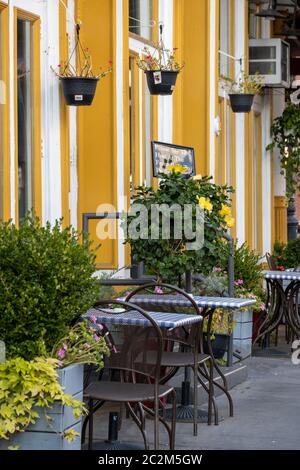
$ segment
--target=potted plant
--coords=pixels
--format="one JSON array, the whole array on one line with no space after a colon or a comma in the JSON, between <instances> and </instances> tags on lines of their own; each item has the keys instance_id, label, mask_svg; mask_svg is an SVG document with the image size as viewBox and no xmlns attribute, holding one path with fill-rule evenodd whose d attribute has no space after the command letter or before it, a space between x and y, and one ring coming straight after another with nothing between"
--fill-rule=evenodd
<instances>
[{"instance_id":1,"label":"potted plant","mask_svg":"<svg viewBox=\"0 0 300 470\"><path fill-rule=\"evenodd\" d=\"M63 62L58 65L58 71L52 69L61 81L63 94L67 105L72 106L89 106L92 104L96 91L98 81L103 78L113 70L110 66L107 71L101 71L98 74L93 72L91 56L88 49L84 49L81 43L79 34L80 30L80 25L76 25L77 33L77 38L75 47L68 61ZM76 51L76 60L77 66L72 65L71 60L75 53Z\"/></svg>"},{"instance_id":2,"label":"potted plant","mask_svg":"<svg viewBox=\"0 0 300 470\"><path fill-rule=\"evenodd\" d=\"M251 110L255 94L259 94L263 86L262 78L258 73L250 77L243 73L242 73L236 81L228 77L221 75L221 85L229 95L232 111L236 113L249 113Z\"/></svg>"},{"instance_id":3,"label":"potted plant","mask_svg":"<svg viewBox=\"0 0 300 470\"><path fill-rule=\"evenodd\" d=\"M220 234L233 226L234 221L230 213L230 195L232 191L231 187L213 184L210 177L196 176L192 178L186 178L184 169L177 164L176 167L169 167L170 173L166 174L160 174L160 184L157 190L143 186L136 187L131 198L132 203L128 216L123 224L126 230L126 243L130 245L133 254L138 262L143 262L148 273L154 275L160 280L172 281L188 271L207 274L211 271L218 261L226 243ZM192 241L183 229L177 235L175 228L179 222L179 228L183 228L182 222L185 206L191 211L187 216L189 225L194 234L198 223L202 224L205 234L201 248L189 245ZM145 223L140 233L132 234L131 230L139 221L141 208L145 214ZM170 211L170 218L156 217L152 215L152 208L156 208L163 204L166 209L166 217ZM202 209L202 215L204 219L198 222L195 215L197 208ZM170 232L168 237L164 232L165 223L169 224ZM177 214L171 210L174 205L180 210ZM153 237L154 232L158 235Z\"/></svg>"},{"instance_id":4,"label":"potted plant","mask_svg":"<svg viewBox=\"0 0 300 470\"><path fill-rule=\"evenodd\" d=\"M153 44L153 49L152 53L149 47L145 46L140 56L137 60L138 67L143 70L146 74L148 86L151 95L172 95L176 85L177 77L184 65L180 65L175 58L177 48L169 49L165 48L162 36L162 24L160 27L160 40L157 44Z\"/></svg>"},{"instance_id":5,"label":"potted plant","mask_svg":"<svg viewBox=\"0 0 300 470\"><path fill-rule=\"evenodd\" d=\"M266 310L265 302L266 298L266 294L263 288L263 266L261 262L262 258L256 253L248 247L246 243L239 245L235 242L234 250L235 270L234 296L239 298L251 298L257 302L251 309L247 308L241 309L233 312L216 309L212 318L211 331L212 347L216 358L222 359L228 347L228 336L233 334L233 343L235 351L243 358L251 354L252 344L252 331L256 329L256 322L264 318ZM225 250L217 266L206 276L202 280L195 283L193 293L197 295L224 297L228 296L228 292L227 255ZM207 327L207 318L204 324L204 332Z\"/></svg>"},{"instance_id":6,"label":"potted plant","mask_svg":"<svg viewBox=\"0 0 300 470\"><path fill-rule=\"evenodd\" d=\"M0 340L6 344L6 362L0 365L0 449L21 444L22 449L80 449L80 445L81 415L84 411L82 400L83 378L83 363L97 364L101 368L103 355L108 352L105 340L99 333L99 326L77 321L99 297L99 285L97 280L92 277L95 271L95 254L90 251L90 243L85 239L80 243L78 233L71 228L62 229L61 221L42 227L38 218L33 214L28 214L18 228L11 222L0 222ZM72 446L66 444L66 438L72 441Z\"/></svg>"}]
</instances>

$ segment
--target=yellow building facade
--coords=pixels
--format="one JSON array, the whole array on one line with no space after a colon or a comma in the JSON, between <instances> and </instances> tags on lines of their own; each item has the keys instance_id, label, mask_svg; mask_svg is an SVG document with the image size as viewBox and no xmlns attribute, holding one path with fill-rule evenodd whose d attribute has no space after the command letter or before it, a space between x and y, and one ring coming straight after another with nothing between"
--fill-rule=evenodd
<instances>
[{"instance_id":1,"label":"yellow building facade","mask_svg":"<svg viewBox=\"0 0 300 470\"><path fill-rule=\"evenodd\" d=\"M215 182L233 185L236 191L233 197L233 210L236 223L233 234L241 242L245 241L260 253L271 251L274 239L286 240L285 188L277 157L264 149L270 140L270 127L272 120L284 107L284 96L271 88L256 98L250 115L233 114L228 97L219 84L220 75L235 77L242 70L248 71L248 38L271 37L270 22L256 17L252 6L245 0L14 0L0 2L1 79L3 84L1 111L0 188L0 216L5 219L12 218L18 223L28 208L34 207L44 222L62 217L66 225L71 224L81 230L83 213L120 212L128 208L130 185L158 184L152 174L151 141L155 140L193 147L196 155L196 173L213 176ZM75 40L75 25L79 20L81 24L81 41L91 52L94 69L105 68L110 60L114 71L100 82L93 104L88 107L69 107L64 103L59 81L51 69L70 56ZM185 66L179 75L173 96L150 96L144 73L136 66L136 59L145 45L151 47L152 41L158 41L158 24L164 24L164 39L166 46L176 48L179 62L184 62ZM111 270L124 267L130 262L120 235L116 240L102 240L98 260L100 269ZM97 221L90 221L90 234L97 243Z\"/></svg>"}]
</instances>

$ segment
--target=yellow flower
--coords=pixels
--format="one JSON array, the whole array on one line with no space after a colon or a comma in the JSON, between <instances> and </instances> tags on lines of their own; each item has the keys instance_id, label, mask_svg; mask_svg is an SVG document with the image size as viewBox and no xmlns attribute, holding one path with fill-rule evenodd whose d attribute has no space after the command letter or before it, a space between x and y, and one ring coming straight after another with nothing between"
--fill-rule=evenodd
<instances>
[{"instance_id":1,"label":"yellow flower","mask_svg":"<svg viewBox=\"0 0 300 470\"><path fill-rule=\"evenodd\" d=\"M210 212L213 210L213 206L209 199L204 197L201 197L197 196L198 203L199 205L202 209L206 209L209 213Z\"/></svg>"},{"instance_id":2,"label":"yellow flower","mask_svg":"<svg viewBox=\"0 0 300 470\"><path fill-rule=\"evenodd\" d=\"M172 172L181 173L186 173L187 169L187 167L185 167L179 164L176 164L168 166L168 171Z\"/></svg>"},{"instance_id":3,"label":"yellow flower","mask_svg":"<svg viewBox=\"0 0 300 470\"><path fill-rule=\"evenodd\" d=\"M235 224L235 219L230 216L226 216L225 219L226 224L228 228L232 228Z\"/></svg>"},{"instance_id":4,"label":"yellow flower","mask_svg":"<svg viewBox=\"0 0 300 470\"><path fill-rule=\"evenodd\" d=\"M223 217L231 216L231 209L228 205L222 204L222 208L219 212L220 216Z\"/></svg>"},{"instance_id":5,"label":"yellow flower","mask_svg":"<svg viewBox=\"0 0 300 470\"><path fill-rule=\"evenodd\" d=\"M193 176L193 180L197 181L202 180L202 175L200 174Z\"/></svg>"},{"instance_id":6,"label":"yellow flower","mask_svg":"<svg viewBox=\"0 0 300 470\"><path fill-rule=\"evenodd\" d=\"M213 206L211 202L208 200L207 199L206 208L208 211L209 212L211 212L213 210Z\"/></svg>"}]
</instances>

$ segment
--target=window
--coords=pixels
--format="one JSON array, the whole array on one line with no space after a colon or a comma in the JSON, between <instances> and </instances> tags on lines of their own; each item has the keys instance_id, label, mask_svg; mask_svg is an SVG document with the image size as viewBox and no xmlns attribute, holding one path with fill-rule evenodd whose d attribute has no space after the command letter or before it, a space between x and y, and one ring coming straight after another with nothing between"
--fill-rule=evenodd
<instances>
[{"instance_id":1,"label":"window","mask_svg":"<svg viewBox=\"0 0 300 470\"><path fill-rule=\"evenodd\" d=\"M33 167L32 122L33 118L32 79L32 74L33 70L32 63L32 26L30 21L23 19L17 19L17 106L18 118L17 116L18 128L17 136L18 142L18 194L19 222L23 219L27 210L30 210L33 206Z\"/></svg>"},{"instance_id":2,"label":"window","mask_svg":"<svg viewBox=\"0 0 300 470\"><path fill-rule=\"evenodd\" d=\"M146 39L151 39L152 32L151 34L152 29L150 25L153 18L153 0L129 0L129 32L133 33Z\"/></svg>"},{"instance_id":3,"label":"window","mask_svg":"<svg viewBox=\"0 0 300 470\"><path fill-rule=\"evenodd\" d=\"M220 3L220 10L219 33L219 50L224 53L231 55L231 18L230 19L231 11L231 0L222 0ZM225 56L224 54L220 54L219 63L219 75L230 76L230 66L231 62L230 58Z\"/></svg>"},{"instance_id":4,"label":"window","mask_svg":"<svg viewBox=\"0 0 300 470\"><path fill-rule=\"evenodd\" d=\"M252 200L253 214L253 224L252 243L253 249L257 250L260 253L262 253L262 171L261 167L262 163L262 150L261 121L261 114L255 112L253 122L253 160L252 164L253 184Z\"/></svg>"},{"instance_id":5,"label":"window","mask_svg":"<svg viewBox=\"0 0 300 470\"><path fill-rule=\"evenodd\" d=\"M130 55L129 62L129 116L130 136L129 134L130 142L130 182L134 185L139 184L139 176L138 174L139 164L139 109L138 105L139 93L138 69L135 63L135 57Z\"/></svg>"}]
</instances>

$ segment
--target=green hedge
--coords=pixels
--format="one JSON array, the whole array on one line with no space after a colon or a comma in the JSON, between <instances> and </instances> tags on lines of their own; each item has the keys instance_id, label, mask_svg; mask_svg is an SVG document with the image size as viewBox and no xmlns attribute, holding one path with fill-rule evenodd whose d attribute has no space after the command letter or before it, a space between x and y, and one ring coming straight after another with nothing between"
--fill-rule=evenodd
<instances>
[{"instance_id":1,"label":"green hedge","mask_svg":"<svg viewBox=\"0 0 300 470\"><path fill-rule=\"evenodd\" d=\"M50 224L42 227L38 218L34 215L28 215L18 229L12 222L0 222L0 339L5 341L8 356L20 356L28 360L51 350L54 344L60 336L65 334L73 320L88 309L99 297L99 284L92 276L95 270L95 254L90 251L90 244L87 240L80 244L79 235L73 228L62 229L61 222L56 222L52 228Z\"/></svg>"}]
</instances>

